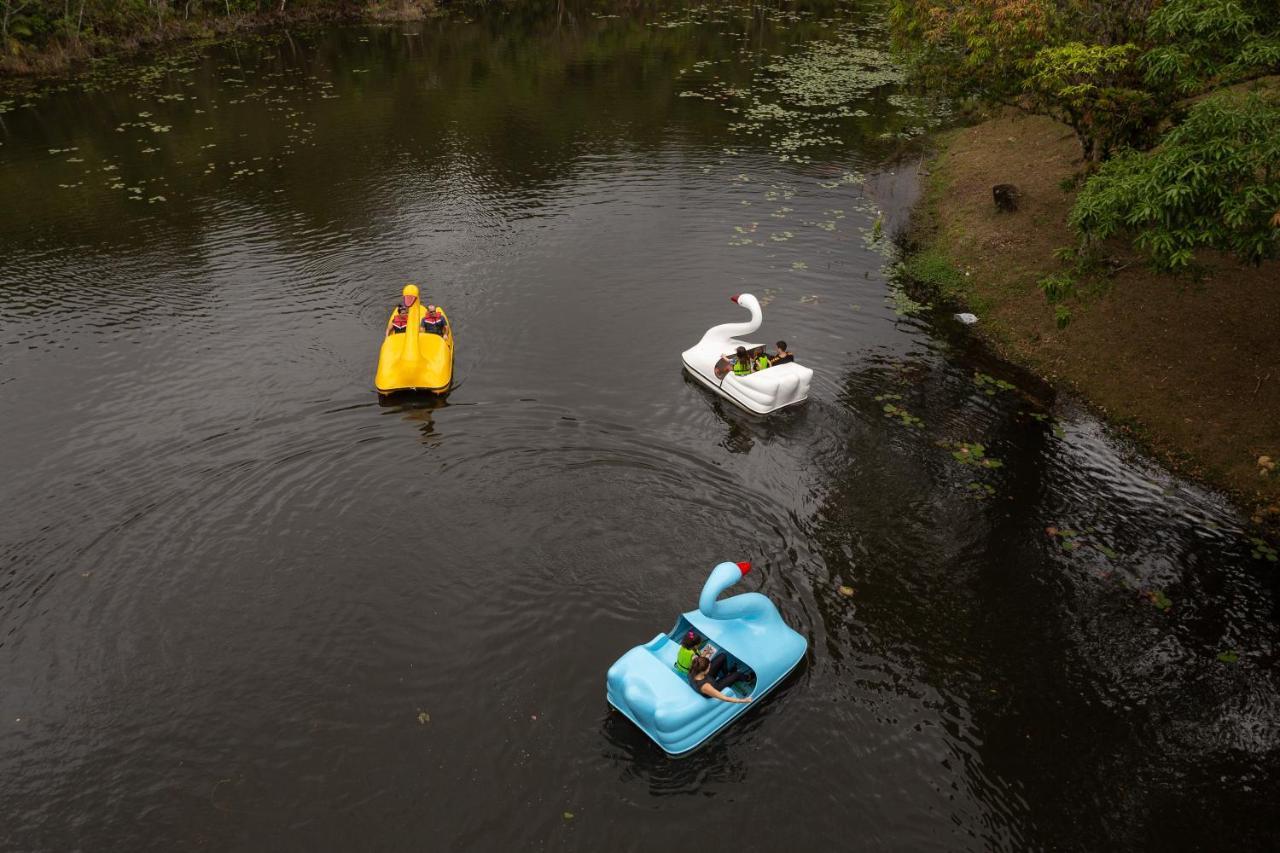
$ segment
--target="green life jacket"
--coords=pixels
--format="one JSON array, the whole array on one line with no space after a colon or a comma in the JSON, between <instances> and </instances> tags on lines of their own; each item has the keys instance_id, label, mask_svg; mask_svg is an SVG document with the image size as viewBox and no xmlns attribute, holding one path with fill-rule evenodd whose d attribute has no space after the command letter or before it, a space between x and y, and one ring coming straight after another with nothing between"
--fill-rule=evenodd
<instances>
[{"instance_id":1,"label":"green life jacket","mask_svg":"<svg viewBox=\"0 0 1280 853\"><path fill-rule=\"evenodd\" d=\"M748 375L752 372L750 363L745 363L735 360L733 367L733 373L739 376Z\"/></svg>"},{"instance_id":2,"label":"green life jacket","mask_svg":"<svg viewBox=\"0 0 1280 853\"><path fill-rule=\"evenodd\" d=\"M682 672L688 673L692 662L697 654L696 649L691 649L681 646L677 653L676 668Z\"/></svg>"},{"instance_id":3,"label":"green life jacket","mask_svg":"<svg viewBox=\"0 0 1280 853\"><path fill-rule=\"evenodd\" d=\"M757 369L762 370L768 368L770 364L768 357L761 353L757 360Z\"/></svg>"}]
</instances>

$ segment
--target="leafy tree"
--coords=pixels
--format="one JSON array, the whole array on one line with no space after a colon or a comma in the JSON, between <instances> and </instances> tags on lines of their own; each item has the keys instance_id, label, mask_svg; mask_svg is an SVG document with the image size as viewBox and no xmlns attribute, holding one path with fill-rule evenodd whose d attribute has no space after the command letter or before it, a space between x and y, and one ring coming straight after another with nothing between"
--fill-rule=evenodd
<instances>
[{"instance_id":1,"label":"leafy tree","mask_svg":"<svg viewBox=\"0 0 1280 853\"><path fill-rule=\"evenodd\" d=\"M1080 142L1084 158L1092 162L1105 159L1118 144L1139 144L1165 114L1166 101L1142 88L1135 61L1140 48L1130 43L1113 46L1092 45L1070 42L1061 46L1044 48L1035 54L1025 85L1035 111L1048 115L1071 127Z\"/></svg>"},{"instance_id":2,"label":"leafy tree","mask_svg":"<svg viewBox=\"0 0 1280 853\"><path fill-rule=\"evenodd\" d=\"M1060 10L1053 0L895 0L890 9L891 27L897 48L907 59L908 66L922 83L957 95L981 97L998 102L1008 102L1021 95L1023 78L1036 52L1047 43L1057 42L1062 26Z\"/></svg>"},{"instance_id":3,"label":"leafy tree","mask_svg":"<svg viewBox=\"0 0 1280 853\"><path fill-rule=\"evenodd\" d=\"M1248 94L1224 92L1208 98L1190 108L1185 120L1166 135L1159 147L1148 153L1128 151L1113 158L1086 182L1068 219L1088 248L1116 234L1136 234L1135 244L1149 254L1154 267L1168 271L1184 270L1193 264L1197 250L1212 249L1230 252L1242 259L1257 263L1276 256L1280 247L1280 96L1255 92Z\"/></svg>"},{"instance_id":4,"label":"leafy tree","mask_svg":"<svg viewBox=\"0 0 1280 853\"><path fill-rule=\"evenodd\" d=\"M1152 0L895 0L890 12L896 42L920 83L1050 116L1071 126L1079 138L1085 160L1098 161L1120 144L1142 145L1169 105L1167 97L1153 96L1136 61L1144 49L1131 39L1142 39Z\"/></svg>"},{"instance_id":5,"label":"leafy tree","mask_svg":"<svg viewBox=\"0 0 1280 853\"><path fill-rule=\"evenodd\" d=\"M1173 85L1184 94L1196 94L1210 87L1280 71L1280 3L1275 0L1167 0L1164 5L1154 11L1148 22L1148 36L1155 45L1142 59L1148 82Z\"/></svg>"}]
</instances>

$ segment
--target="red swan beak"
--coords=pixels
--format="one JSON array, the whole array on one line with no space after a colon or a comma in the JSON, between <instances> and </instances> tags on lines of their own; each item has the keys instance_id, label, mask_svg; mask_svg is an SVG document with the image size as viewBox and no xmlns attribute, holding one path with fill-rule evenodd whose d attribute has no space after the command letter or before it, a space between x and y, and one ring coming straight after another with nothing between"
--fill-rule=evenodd
<instances>
[{"instance_id":1,"label":"red swan beak","mask_svg":"<svg viewBox=\"0 0 1280 853\"><path fill-rule=\"evenodd\" d=\"M737 562L736 564L739 569L744 576L750 571L751 567L751 562Z\"/></svg>"},{"instance_id":2,"label":"red swan beak","mask_svg":"<svg viewBox=\"0 0 1280 853\"><path fill-rule=\"evenodd\" d=\"M740 295L735 295L731 297L731 301L735 303L735 305L738 301Z\"/></svg>"}]
</instances>

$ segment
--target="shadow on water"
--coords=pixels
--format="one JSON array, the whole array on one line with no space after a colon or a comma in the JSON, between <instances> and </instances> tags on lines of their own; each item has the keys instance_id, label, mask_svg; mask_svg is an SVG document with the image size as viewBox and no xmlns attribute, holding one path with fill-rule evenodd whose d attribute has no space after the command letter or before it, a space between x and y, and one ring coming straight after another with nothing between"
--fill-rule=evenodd
<instances>
[{"instance_id":1,"label":"shadow on water","mask_svg":"<svg viewBox=\"0 0 1280 853\"><path fill-rule=\"evenodd\" d=\"M705 399L708 408L728 430L718 444L733 454L748 454L758 441L767 443L798 436L805 427L807 409L812 400L765 416L749 412L721 397L688 374L688 370L682 370L682 378L687 389Z\"/></svg>"},{"instance_id":2,"label":"shadow on water","mask_svg":"<svg viewBox=\"0 0 1280 853\"><path fill-rule=\"evenodd\" d=\"M377 405L383 409L385 414L396 413L403 415L404 420L418 424L420 441L429 446L436 446L439 442L439 436L436 430L435 414L451 406L448 397L455 389L451 389L447 394L440 394L417 392L401 392L389 395L377 394Z\"/></svg>"}]
</instances>

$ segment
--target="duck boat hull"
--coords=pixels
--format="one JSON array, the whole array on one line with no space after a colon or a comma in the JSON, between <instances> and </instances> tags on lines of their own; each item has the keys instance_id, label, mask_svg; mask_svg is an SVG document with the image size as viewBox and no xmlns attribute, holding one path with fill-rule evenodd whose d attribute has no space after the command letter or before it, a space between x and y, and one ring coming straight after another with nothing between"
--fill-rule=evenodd
<instances>
[{"instance_id":1,"label":"duck boat hull","mask_svg":"<svg viewBox=\"0 0 1280 853\"><path fill-rule=\"evenodd\" d=\"M392 320L388 320L384 338L380 350L374 385L379 394L416 391L443 394L450 390L452 383L454 336L446 315L445 333L441 335L421 330L421 321L426 311L419 302L410 307L406 331L392 334Z\"/></svg>"}]
</instances>

